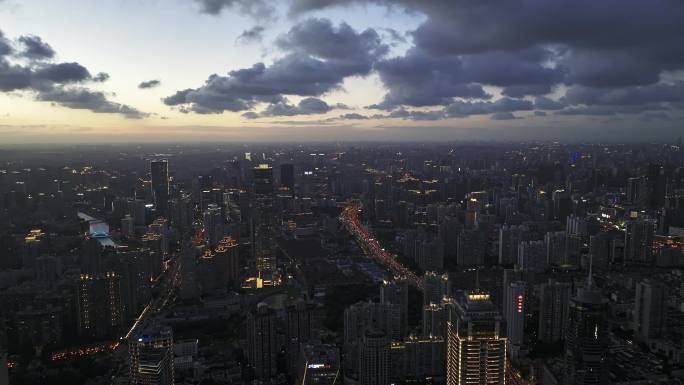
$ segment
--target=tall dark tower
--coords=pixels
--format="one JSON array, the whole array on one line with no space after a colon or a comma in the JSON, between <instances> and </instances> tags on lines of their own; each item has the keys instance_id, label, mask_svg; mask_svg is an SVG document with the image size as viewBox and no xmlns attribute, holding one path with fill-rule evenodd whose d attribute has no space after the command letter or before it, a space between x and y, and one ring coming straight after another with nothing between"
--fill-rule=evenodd
<instances>
[{"instance_id":1,"label":"tall dark tower","mask_svg":"<svg viewBox=\"0 0 684 385\"><path fill-rule=\"evenodd\" d=\"M585 287L579 288L577 294L570 302L568 329L566 335L566 348L565 359L567 374L566 372L565 384L588 385L602 385L608 383L606 359L608 339L608 325L606 319L606 308L607 302L600 289L593 285L590 267L590 273Z\"/></svg>"},{"instance_id":2,"label":"tall dark tower","mask_svg":"<svg viewBox=\"0 0 684 385\"><path fill-rule=\"evenodd\" d=\"M288 188L291 193L294 191L294 164L282 164L280 167L280 175L281 183L282 187Z\"/></svg>"},{"instance_id":3,"label":"tall dark tower","mask_svg":"<svg viewBox=\"0 0 684 385\"><path fill-rule=\"evenodd\" d=\"M152 194L156 210L159 216L166 216L168 211L169 189L168 160L164 159L165 160L158 160L150 162L151 184Z\"/></svg>"},{"instance_id":4,"label":"tall dark tower","mask_svg":"<svg viewBox=\"0 0 684 385\"><path fill-rule=\"evenodd\" d=\"M273 196L274 192L273 183L273 169L267 164L262 164L254 168L254 176L253 180L254 200L253 231L254 252L256 267L259 272L273 272L276 268L276 262L274 232L275 225L273 205Z\"/></svg>"}]
</instances>

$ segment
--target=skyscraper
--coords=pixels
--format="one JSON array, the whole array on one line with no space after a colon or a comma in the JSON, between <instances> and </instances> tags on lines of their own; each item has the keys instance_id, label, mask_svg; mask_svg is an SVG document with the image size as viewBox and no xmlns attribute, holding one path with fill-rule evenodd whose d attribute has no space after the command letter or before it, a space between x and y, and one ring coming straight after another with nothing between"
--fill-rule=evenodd
<instances>
[{"instance_id":1,"label":"skyscraper","mask_svg":"<svg viewBox=\"0 0 684 385\"><path fill-rule=\"evenodd\" d=\"M636 287L635 304L633 316L634 336L640 340L647 343L652 338L660 337L665 326L666 314L666 295L667 289L662 283L656 282L647 279L637 283Z\"/></svg>"},{"instance_id":2,"label":"skyscraper","mask_svg":"<svg viewBox=\"0 0 684 385\"><path fill-rule=\"evenodd\" d=\"M652 245L654 232L654 226L650 221L638 220L628 221L625 228L624 255L624 260L625 264L630 264L651 265L653 261Z\"/></svg>"},{"instance_id":3,"label":"skyscraper","mask_svg":"<svg viewBox=\"0 0 684 385\"><path fill-rule=\"evenodd\" d=\"M132 336L129 341L129 360L130 380L132 385L174 385L174 375L173 334L171 328L160 326L152 326L146 331Z\"/></svg>"},{"instance_id":4,"label":"skyscraper","mask_svg":"<svg viewBox=\"0 0 684 385\"><path fill-rule=\"evenodd\" d=\"M506 325L499 312L491 301L488 293L480 290L476 290L465 294L455 303L450 319L447 323L448 336L447 345L447 385L484 384L488 385L499 384L505 384L506 346Z\"/></svg>"},{"instance_id":5,"label":"skyscraper","mask_svg":"<svg viewBox=\"0 0 684 385\"><path fill-rule=\"evenodd\" d=\"M389 385L390 375L390 340L386 333L380 330L371 328L366 331L361 340L359 348L359 385Z\"/></svg>"},{"instance_id":6,"label":"skyscraper","mask_svg":"<svg viewBox=\"0 0 684 385\"><path fill-rule=\"evenodd\" d=\"M293 374L296 373L296 367L300 354L301 344L311 341L314 318L313 312L315 304L305 302L302 298L293 303L286 308L287 324L287 342L288 368Z\"/></svg>"},{"instance_id":7,"label":"skyscraper","mask_svg":"<svg viewBox=\"0 0 684 385\"><path fill-rule=\"evenodd\" d=\"M608 337L608 325L606 319L606 309L607 301L603 296L601 290L594 286L590 272L590 274L585 287L581 287L570 302L569 311L569 323L566 336L565 353L566 385L599 385L608 383L606 360Z\"/></svg>"},{"instance_id":8,"label":"skyscraper","mask_svg":"<svg viewBox=\"0 0 684 385\"><path fill-rule=\"evenodd\" d=\"M539 340L547 343L556 342L564 339L567 326L568 318L570 294L571 290L570 284L549 280L549 282L541 285L539 294L540 308L539 314L538 337Z\"/></svg>"},{"instance_id":9,"label":"skyscraper","mask_svg":"<svg viewBox=\"0 0 684 385\"><path fill-rule=\"evenodd\" d=\"M164 159L160 160L151 161L150 166L151 182L152 196L158 216L166 216L168 211L169 189L168 160Z\"/></svg>"},{"instance_id":10,"label":"skyscraper","mask_svg":"<svg viewBox=\"0 0 684 385\"><path fill-rule=\"evenodd\" d=\"M294 191L295 178L294 175L294 164L282 164L280 167L280 179L282 187L289 189L290 193Z\"/></svg>"},{"instance_id":11,"label":"skyscraper","mask_svg":"<svg viewBox=\"0 0 684 385\"><path fill-rule=\"evenodd\" d=\"M253 237L256 268L259 272L272 272L276 269L275 238L274 240L275 220L275 214L273 208L273 170L268 164L262 164L254 168L254 203L255 201L253 220Z\"/></svg>"},{"instance_id":12,"label":"skyscraper","mask_svg":"<svg viewBox=\"0 0 684 385\"><path fill-rule=\"evenodd\" d=\"M276 317L275 313L267 304L262 302L257 305L256 309L247 315L247 334L248 360L250 364L254 369L256 378L264 380L273 377L276 373L276 360L278 349L276 331Z\"/></svg>"},{"instance_id":13,"label":"skyscraper","mask_svg":"<svg viewBox=\"0 0 684 385\"><path fill-rule=\"evenodd\" d=\"M515 281L510 283L506 289L507 302L508 306L504 311L507 328L508 346L511 356L516 356L520 350L523 343L525 320L525 315L527 304L526 285L524 281Z\"/></svg>"},{"instance_id":14,"label":"skyscraper","mask_svg":"<svg viewBox=\"0 0 684 385\"><path fill-rule=\"evenodd\" d=\"M399 318L399 328L394 327L393 330L394 334L389 337L399 340L406 336L408 331L408 282L402 278L397 278L391 281L384 281L381 287L381 303L387 305L392 305L392 311L400 314L394 314L393 319Z\"/></svg>"}]
</instances>

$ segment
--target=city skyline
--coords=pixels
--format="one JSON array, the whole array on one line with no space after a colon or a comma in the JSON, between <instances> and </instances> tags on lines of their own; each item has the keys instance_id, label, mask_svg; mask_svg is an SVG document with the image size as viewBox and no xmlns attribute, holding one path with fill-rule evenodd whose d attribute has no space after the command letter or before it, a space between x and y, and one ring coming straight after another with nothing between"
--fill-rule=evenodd
<instances>
[{"instance_id":1,"label":"city skyline","mask_svg":"<svg viewBox=\"0 0 684 385\"><path fill-rule=\"evenodd\" d=\"M231 0L71 2L1 0L0 5L0 134L5 145L24 143L195 142L230 141L410 141L477 140L646 141L673 142L681 133L684 102L684 60L677 42L683 31L684 5L669 1L554 1L528 0L509 3L494 1L479 6L469 1L360 0L319 2L294 0L284 2Z\"/></svg>"}]
</instances>

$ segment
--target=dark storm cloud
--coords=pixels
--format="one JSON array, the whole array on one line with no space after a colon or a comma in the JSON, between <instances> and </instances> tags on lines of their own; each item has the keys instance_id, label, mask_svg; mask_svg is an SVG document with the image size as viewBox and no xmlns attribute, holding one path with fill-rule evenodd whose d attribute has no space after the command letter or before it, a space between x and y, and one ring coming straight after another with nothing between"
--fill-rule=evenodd
<instances>
[{"instance_id":1,"label":"dark storm cloud","mask_svg":"<svg viewBox=\"0 0 684 385\"><path fill-rule=\"evenodd\" d=\"M469 83L463 74L463 64L460 58L455 56L436 57L418 49L410 49L404 57L393 58L376 63L376 68L382 81L388 90L383 102L371 107L383 109L391 109L400 105L421 106L444 105L449 104L454 97L473 98L488 98L489 96L479 84Z\"/></svg>"},{"instance_id":2,"label":"dark storm cloud","mask_svg":"<svg viewBox=\"0 0 684 385\"><path fill-rule=\"evenodd\" d=\"M210 76L203 85L197 88L181 90L163 100L166 105L179 106L184 110L199 113L221 113L225 111L241 111L254 109L257 104L264 102L277 105L278 109L286 110L283 95L293 95L315 97L340 88L344 79L351 76L365 76L371 72L374 61L387 52L387 47L381 43L375 30L368 30L358 33L344 23L335 28L329 20L309 19L294 26L290 31L278 38L277 44L289 53L268 66L263 63L256 63L252 67L231 71L225 76L215 74Z\"/></svg>"},{"instance_id":3,"label":"dark storm cloud","mask_svg":"<svg viewBox=\"0 0 684 385\"><path fill-rule=\"evenodd\" d=\"M18 40L21 44L23 46L23 50L21 51L20 55L27 58L32 59L40 60L53 58L55 56L55 52L51 46L47 43L43 42L41 38L37 36L30 35L28 36L21 36Z\"/></svg>"},{"instance_id":4,"label":"dark storm cloud","mask_svg":"<svg viewBox=\"0 0 684 385\"><path fill-rule=\"evenodd\" d=\"M254 42L260 42L263 38L263 33L266 29L262 26L258 25L246 30L245 30L237 37L236 41L241 43L246 44Z\"/></svg>"},{"instance_id":5,"label":"dark storm cloud","mask_svg":"<svg viewBox=\"0 0 684 385\"><path fill-rule=\"evenodd\" d=\"M69 63L47 64L37 68L34 72L34 78L39 81L64 84L65 83L81 82L91 79L91 76L88 70L83 66L75 62Z\"/></svg>"},{"instance_id":6,"label":"dark storm cloud","mask_svg":"<svg viewBox=\"0 0 684 385\"><path fill-rule=\"evenodd\" d=\"M117 103L108 100L105 94L101 92L78 87L74 88L67 88L62 87L49 90L38 94L38 99L42 101L48 101L68 108L77 109L86 109L98 113L116 113L121 114L128 118L137 119L147 116L147 115L132 107Z\"/></svg>"},{"instance_id":7,"label":"dark storm cloud","mask_svg":"<svg viewBox=\"0 0 684 385\"><path fill-rule=\"evenodd\" d=\"M383 44L377 32L372 29L367 29L362 32L358 33L347 24L343 23L335 27L330 20L312 18L303 21L292 27L289 32L279 37L276 42L278 46L291 52L314 56L322 59L343 61L370 68L374 61L388 52L388 46Z\"/></svg>"},{"instance_id":8,"label":"dark storm cloud","mask_svg":"<svg viewBox=\"0 0 684 385\"><path fill-rule=\"evenodd\" d=\"M513 113L509 112L499 112L492 114L490 117L491 120L511 120L516 119L516 117Z\"/></svg>"},{"instance_id":9,"label":"dark storm cloud","mask_svg":"<svg viewBox=\"0 0 684 385\"><path fill-rule=\"evenodd\" d=\"M340 116L339 118L345 120L368 120L369 118L370 117L357 113L348 113Z\"/></svg>"},{"instance_id":10,"label":"dark storm cloud","mask_svg":"<svg viewBox=\"0 0 684 385\"><path fill-rule=\"evenodd\" d=\"M533 103L527 100L504 97L493 102L485 101L476 101L472 102L464 101L455 101L451 104L445 107L444 111L447 116L452 117L466 117L471 115L475 115L506 112L523 111L527 111L535 109Z\"/></svg>"},{"instance_id":11,"label":"dark storm cloud","mask_svg":"<svg viewBox=\"0 0 684 385\"><path fill-rule=\"evenodd\" d=\"M414 46L403 56L377 62L375 66L388 92L383 101L373 107L390 109L402 106L429 106L450 104L454 98L475 99L486 97L481 86L500 86L503 95L518 98L526 96L543 96L554 90L556 85L568 85L568 95L555 100L537 98L535 105L541 110L555 110L562 114L596 114L633 113L651 109L681 109L679 86L661 81L664 72L684 69L684 54L680 40L684 33L684 2L668 0L553 0L489 0L483 1L461 0L293 0L289 11L295 15L330 7L360 4L376 4L424 14L427 18L412 34Z\"/></svg>"},{"instance_id":12,"label":"dark storm cloud","mask_svg":"<svg viewBox=\"0 0 684 385\"><path fill-rule=\"evenodd\" d=\"M561 101L554 100L544 96L537 96L534 103L536 109L537 108L543 110L559 110L564 108L567 105Z\"/></svg>"},{"instance_id":13,"label":"dark storm cloud","mask_svg":"<svg viewBox=\"0 0 684 385\"><path fill-rule=\"evenodd\" d=\"M118 103L110 101L104 93L86 88L82 85L89 82L102 82L110 78L108 74L101 72L93 77L86 67L76 62L53 63L49 60L56 55L54 50L38 36L23 36L16 40L21 50L15 50L0 30L0 92L23 91L32 94L37 100L49 102L72 109L86 109L98 113L117 113L129 118L140 118L147 115L132 107ZM17 58L29 59L27 65L11 61Z\"/></svg>"},{"instance_id":14,"label":"dark storm cloud","mask_svg":"<svg viewBox=\"0 0 684 385\"><path fill-rule=\"evenodd\" d=\"M141 89L148 89L156 87L160 85L162 81L155 79L153 80L144 81L138 84L138 88Z\"/></svg>"},{"instance_id":15,"label":"dark storm cloud","mask_svg":"<svg viewBox=\"0 0 684 385\"><path fill-rule=\"evenodd\" d=\"M196 0L194 1L200 5L200 10L204 13L213 15L217 15L225 9L235 10L235 11L255 17L262 18L268 18L273 17L275 11L274 4L263 0Z\"/></svg>"},{"instance_id":16,"label":"dark storm cloud","mask_svg":"<svg viewBox=\"0 0 684 385\"><path fill-rule=\"evenodd\" d=\"M322 114L330 111L333 109L326 102L320 99L311 97L303 99L296 105L289 104L287 100L284 100L277 103L269 104L265 110L261 114L261 116L292 116L299 115Z\"/></svg>"}]
</instances>

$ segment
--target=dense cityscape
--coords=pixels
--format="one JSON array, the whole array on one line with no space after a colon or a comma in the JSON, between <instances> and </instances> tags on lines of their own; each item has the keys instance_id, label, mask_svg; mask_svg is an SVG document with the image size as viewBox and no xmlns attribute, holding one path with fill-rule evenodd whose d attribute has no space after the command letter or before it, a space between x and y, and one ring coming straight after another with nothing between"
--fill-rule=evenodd
<instances>
[{"instance_id":1,"label":"dense cityscape","mask_svg":"<svg viewBox=\"0 0 684 385\"><path fill-rule=\"evenodd\" d=\"M664 144L564 144L555 142L404 144L399 143L92 145L3 148L0 157L0 384L162 384L348 384L371 385L408 384L684 384L684 155L680 138Z\"/></svg>"}]
</instances>

